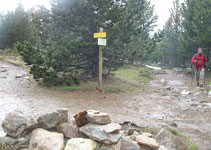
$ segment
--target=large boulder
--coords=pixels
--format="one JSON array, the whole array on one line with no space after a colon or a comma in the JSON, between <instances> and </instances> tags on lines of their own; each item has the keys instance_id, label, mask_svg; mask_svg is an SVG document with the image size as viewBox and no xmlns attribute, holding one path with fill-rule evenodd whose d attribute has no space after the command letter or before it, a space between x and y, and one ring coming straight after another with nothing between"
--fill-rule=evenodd
<instances>
[{"instance_id":1,"label":"large boulder","mask_svg":"<svg viewBox=\"0 0 211 150\"><path fill-rule=\"evenodd\" d=\"M189 149L188 146L185 141L183 137L180 137L173 134L171 132L164 128L165 129L163 129L158 133L156 137L156 141L161 145L165 146L167 148L165 149L174 150L187 150Z\"/></svg>"},{"instance_id":2,"label":"large boulder","mask_svg":"<svg viewBox=\"0 0 211 150\"><path fill-rule=\"evenodd\" d=\"M151 148L159 148L160 147L158 143L157 144L156 140L145 135L139 135L135 136L135 142L136 140L139 144L140 145L147 146Z\"/></svg>"},{"instance_id":3,"label":"large boulder","mask_svg":"<svg viewBox=\"0 0 211 150\"><path fill-rule=\"evenodd\" d=\"M63 134L59 133L51 132L48 131L40 128L36 129L32 132L32 133L29 145L29 150L63 150L64 148L64 138Z\"/></svg>"},{"instance_id":4,"label":"large boulder","mask_svg":"<svg viewBox=\"0 0 211 150\"><path fill-rule=\"evenodd\" d=\"M87 117L87 118L89 122L94 124L105 125L111 123L111 120L108 114L99 112L100 111L89 110L86 117Z\"/></svg>"},{"instance_id":5,"label":"large boulder","mask_svg":"<svg viewBox=\"0 0 211 150\"><path fill-rule=\"evenodd\" d=\"M75 138L68 140L68 141L66 145L65 150L96 150L97 146L98 148L98 143L90 139L76 138Z\"/></svg>"},{"instance_id":6,"label":"large boulder","mask_svg":"<svg viewBox=\"0 0 211 150\"><path fill-rule=\"evenodd\" d=\"M104 144L108 144L109 145L118 143L121 138L123 135L124 134L120 131L115 133L109 133L109 134L104 132L103 129L104 131L104 125L101 125L91 124L90 123L86 125L80 128L79 127L79 131L87 136L92 139L99 142Z\"/></svg>"},{"instance_id":7,"label":"large boulder","mask_svg":"<svg viewBox=\"0 0 211 150\"><path fill-rule=\"evenodd\" d=\"M60 124L60 114L57 112L53 112L46 114L39 117L37 121L38 121L40 127L44 129L50 129L55 127Z\"/></svg>"},{"instance_id":8,"label":"large boulder","mask_svg":"<svg viewBox=\"0 0 211 150\"><path fill-rule=\"evenodd\" d=\"M21 137L26 134L29 130L32 130L37 127L37 123L31 118L30 117L26 117L23 113L24 112L18 111L14 111L12 112L7 114L4 119L2 123L2 127L5 133L10 136L16 138Z\"/></svg>"},{"instance_id":9,"label":"large boulder","mask_svg":"<svg viewBox=\"0 0 211 150\"><path fill-rule=\"evenodd\" d=\"M89 122L86 116L87 115L87 111L83 111L85 112L80 112L80 113L75 115L74 117L76 122L76 125L79 127L81 127L89 123Z\"/></svg>"},{"instance_id":10,"label":"large boulder","mask_svg":"<svg viewBox=\"0 0 211 150\"><path fill-rule=\"evenodd\" d=\"M65 138L75 138L79 136L79 131L78 127L70 122L66 123L63 123L57 126L57 130L59 133L63 133L64 134Z\"/></svg>"},{"instance_id":11,"label":"large boulder","mask_svg":"<svg viewBox=\"0 0 211 150\"><path fill-rule=\"evenodd\" d=\"M140 147L135 144L132 142L128 140L124 139L122 139L121 142L121 149L119 150L140 150Z\"/></svg>"}]
</instances>

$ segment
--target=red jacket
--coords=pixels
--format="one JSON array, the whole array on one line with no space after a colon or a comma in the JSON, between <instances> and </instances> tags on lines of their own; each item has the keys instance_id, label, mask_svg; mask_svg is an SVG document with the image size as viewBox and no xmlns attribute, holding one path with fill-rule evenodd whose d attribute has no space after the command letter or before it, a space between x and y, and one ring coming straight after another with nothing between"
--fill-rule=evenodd
<instances>
[{"instance_id":1,"label":"red jacket","mask_svg":"<svg viewBox=\"0 0 211 150\"><path fill-rule=\"evenodd\" d=\"M191 64L195 64L195 69L196 67L196 69L200 69L205 68L205 65L208 66L208 61L206 57L207 56L205 56L202 54L198 54L196 55L194 55L192 59ZM198 61L195 63L195 61L196 59ZM197 59L196 58L196 57L197 55Z\"/></svg>"}]
</instances>

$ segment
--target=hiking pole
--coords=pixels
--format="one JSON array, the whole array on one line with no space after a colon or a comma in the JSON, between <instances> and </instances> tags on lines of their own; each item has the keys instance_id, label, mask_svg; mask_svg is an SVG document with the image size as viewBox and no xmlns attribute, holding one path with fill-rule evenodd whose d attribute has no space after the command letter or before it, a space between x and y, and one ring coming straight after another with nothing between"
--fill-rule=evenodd
<instances>
[{"instance_id":1,"label":"hiking pole","mask_svg":"<svg viewBox=\"0 0 211 150\"><path fill-rule=\"evenodd\" d=\"M191 64L192 75L191 86L192 87L193 80L194 76L193 78L193 73L194 69L193 71L193 65Z\"/></svg>"},{"instance_id":2,"label":"hiking pole","mask_svg":"<svg viewBox=\"0 0 211 150\"><path fill-rule=\"evenodd\" d=\"M204 81L204 86L205 86L206 74L206 68L205 66L205 70Z\"/></svg>"}]
</instances>

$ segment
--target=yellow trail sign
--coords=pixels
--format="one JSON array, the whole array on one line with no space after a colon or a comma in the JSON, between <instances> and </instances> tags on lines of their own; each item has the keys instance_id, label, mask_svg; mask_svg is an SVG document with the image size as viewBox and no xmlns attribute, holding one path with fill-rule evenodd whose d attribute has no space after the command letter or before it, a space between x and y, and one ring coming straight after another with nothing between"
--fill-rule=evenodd
<instances>
[{"instance_id":1,"label":"yellow trail sign","mask_svg":"<svg viewBox=\"0 0 211 150\"><path fill-rule=\"evenodd\" d=\"M106 32L103 32L99 33L94 33L94 38L106 38L107 35Z\"/></svg>"}]
</instances>

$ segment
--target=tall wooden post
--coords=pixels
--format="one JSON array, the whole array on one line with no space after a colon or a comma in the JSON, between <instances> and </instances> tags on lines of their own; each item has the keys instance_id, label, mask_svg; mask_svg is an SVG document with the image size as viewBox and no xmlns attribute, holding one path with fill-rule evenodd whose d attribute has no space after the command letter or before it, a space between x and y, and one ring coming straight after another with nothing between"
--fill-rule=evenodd
<instances>
[{"instance_id":1,"label":"tall wooden post","mask_svg":"<svg viewBox=\"0 0 211 150\"><path fill-rule=\"evenodd\" d=\"M100 44L99 49L99 68L98 72L99 76L99 91L102 92L103 90L102 83L102 79L103 65L103 54L102 47ZM103 28L100 28L100 32L103 32Z\"/></svg>"}]
</instances>

